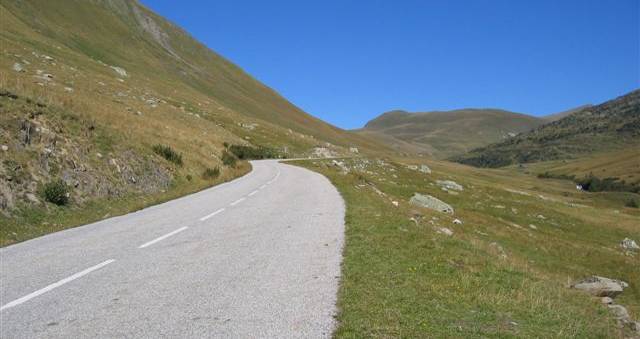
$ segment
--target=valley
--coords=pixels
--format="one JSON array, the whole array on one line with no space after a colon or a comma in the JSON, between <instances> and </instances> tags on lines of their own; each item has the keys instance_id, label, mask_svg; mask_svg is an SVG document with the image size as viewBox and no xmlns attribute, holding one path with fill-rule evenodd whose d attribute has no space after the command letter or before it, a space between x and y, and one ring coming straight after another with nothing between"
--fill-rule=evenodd
<instances>
[{"instance_id":1,"label":"valley","mask_svg":"<svg viewBox=\"0 0 640 339\"><path fill-rule=\"evenodd\" d=\"M135 0L0 0L0 187L1 337L172 337L501 338L638 338L640 334L640 134L640 89L554 114L536 116L494 108L463 108L447 111L387 111L354 130L341 129L308 113L176 25ZM596 292L578 286L597 284ZM601 287L601 277L613 280Z\"/></svg>"}]
</instances>

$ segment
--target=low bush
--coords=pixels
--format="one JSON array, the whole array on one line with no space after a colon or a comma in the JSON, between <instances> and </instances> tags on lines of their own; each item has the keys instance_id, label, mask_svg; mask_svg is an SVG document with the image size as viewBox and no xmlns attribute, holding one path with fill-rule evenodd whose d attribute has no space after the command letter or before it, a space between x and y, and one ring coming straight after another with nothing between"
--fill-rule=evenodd
<instances>
[{"instance_id":1,"label":"low bush","mask_svg":"<svg viewBox=\"0 0 640 339\"><path fill-rule=\"evenodd\" d=\"M229 151L233 153L238 159L245 160L269 159L278 158L281 156L275 149L260 146L256 147L240 145L232 145L228 147Z\"/></svg>"},{"instance_id":2,"label":"low bush","mask_svg":"<svg viewBox=\"0 0 640 339\"><path fill-rule=\"evenodd\" d=\"M634 199L629 199L625 204L626 207L634 208L638 208L639 206L638 202Z\"/></svg>"},{"instance_id":3,"label":"low bush","mask_svg":"<svg viewBox=\"0 0 640 339\"><path fill-rule=\"evenodd\" d=\"M157 154L163 157L167 160L174 163L179 166L183 165L182 155L173 150L170 146L163 145L159 144L153 146L153 151Z\"/></svg>"},{"instance_id":4,"label":"low bush","mask_svg":"<svg viewBox=\"0 0 640 339\"><path fill-rule=\"evenodd\" d=\"M574 180L576 176L572 175L558 174L552 174L548 172L543 172L545 173L540 173L536 176L539 178L546 179L557 179L570 180Z\"/></svg>"},{"instance_id":5,"label":"low bush","mask_svg":"<svg viewBox=\"0 0 640 339\"><path fill-rule=\"evenodd\" d=\"M601 179L597 177L593 176L589 176L582 179L577 180L576 183L582 186L582 189L592 192L612 191L640 193L640 183L628 183L623 180L619 180L619 178L612 178L612 177Z\"/></svg>"},{"instance_id":6,"label":"low bush","mask_svg":"<svg viewBox=\"0 0 640 339\"><path fill-rule=\"evenodd\" d=\"M43 188L42 193L44 199L49 202L60 206L67 205L69 201L68 196L68 188L62 179L46 183Z\"/></svg>"},{"instance_id":7,"label":"low bush","mask_svg":"<svg viewBox=\"0 0 640 339\"><path fill-rule=\"evenodd\" d=\"M221 159L224 165L227 166L231 167L235 167L236 165L237 160L235 156L225 150L226 151L223 151Z\"/></svg>"},{"instance_id":8,"label":"low bush","mask_svg":"<svg viewBox=\"0 0 640 339\"><path fill-rule=\"evenodd\" d=\"M202 175L203 179L208 180L214 179L218 177L220 175L220 171L219 167L216 167L212 169L210 168L206 168L203 173Z\"/></svg>"}]
</instances>

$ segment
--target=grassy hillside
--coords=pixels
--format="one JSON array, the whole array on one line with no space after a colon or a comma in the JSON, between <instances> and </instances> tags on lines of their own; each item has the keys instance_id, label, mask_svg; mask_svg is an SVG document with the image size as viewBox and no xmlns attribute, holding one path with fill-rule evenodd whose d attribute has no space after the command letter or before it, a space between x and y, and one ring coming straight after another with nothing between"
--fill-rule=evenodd
<instances>
[{"instance_id":1,"label":"grassy hillside","mask_svg":"<svg viewBox=\"0 0 640 339\"><path fill-rule=\"evenodd\" d=\"M307 114L224 58L199 43L182 30L132 0L26 0L0 0L0 147L0 223L7 226L0 229L0 244L8 244L55 230L121 213L222 182L246 172L249 166L241 161L234 165L223 159L229 154L224 145L240 145L270 148L269 152L283 156L308 156L320 145L336 154L349 154L349 148L384 150L384 146L329 125ZM64 206L54 205L46 196L47 187L62 182L59 187L66 197Z\"/></svg>"},{"instance_id":2,"label":"grassy hillside","mask_svg":"<svg viewBox=\"0 0 640 339\"><path fill-rule=\"evenodd\" d=\"M575 108L560 112L548 115L541 117L547 122L551 122L559 120L565 117L582 110L588 108L589 108L593 105L590 104L586 104Z\"/></svg>"},{"instance_id":3,"label":"grassy hillside","mask_svg":"<svg viewBox=\"0 0 640 339\"><path fill-rule=\"evenodd\" d=\"M22 1L2 0L3 20L10 20L3 25L2 37L25 46L40 47L42 51L61 61L73 58L70 63L91 61L124 68L132 79L137 79L159 87L167 86L167 96L183 88L206 97L211 103L208 108L213 111L228 109L249 117L257 118L338 144L349 142L349 138L340 130L305 113L225 59L196 41L184 31L151 12L133 0L106 0L100 1L68 0L58 1L36 0ZM185 98L174 94L173 101L182 102ZM103 67L102 73L114 73L109 67Z\"/></svg>"},{"instance_id":4,"label":"grassy hillside","mask_svg":"<svg viewBox=\"0 0 640 339\"><path fill-rule=\"evenodd\" d=\"M332 161L307 161L299 164L325 175L338 187L347 204L346 235L342 278L339 293L338 338L390 337L424 338L615 338L623 335L600 300L568 288L570 283L586 276L597 275L629 281L630 287L615 301L626 306L636 320L640 315L640 270L637 253L625 253L618 244L625 238L640 239L640 230L637 226L640 209L625 207L620 193L591 193L579 191L568 181L540 179L517 168L490 170L431 160L425 163L432 169L431 175L410 169L409 164L424 164L424 159L396 158L392 159L345 159L338 167ZM456 214L450 215L411 205L408 200L416 192L432 195L452 205ZM464 187L463 191L442 191L436 180L453 180Z\"/></svg>"},{"instance_id":5,"label":"grassy hillside","mask_svg":"<svg viewBox=\"0 0 640 339\"><path fill-rule=\"evenodd\" d=\"M489 146L478 148L464 155L454 158L457 162L484 167L498 167L513 164L575 158L600 152L637 148L640 144L640 89L602 104L586 108L553 122L541 126L531 131Z\"/></svg>"},{"instance_id":6,"label":"grassy hillside","mask_svg":"<svg viewBox=\"0 0 640 339\"><path fill-rule=\"evenodd\" d=\"M411 153L418 149L420 153L432 155L439 157L446 157L465 152L475 148L509 138L519 133L527 131L542 124L543 120L532 116L494 109L463 109L443 112L432 112L410 113L403 111L393 111L385 113L367 123L363 129L356 132L361 135L384 136L378 140L389 143L389 137L412 145L403 149L406 153Z\"/></svg>"}]
</instances>

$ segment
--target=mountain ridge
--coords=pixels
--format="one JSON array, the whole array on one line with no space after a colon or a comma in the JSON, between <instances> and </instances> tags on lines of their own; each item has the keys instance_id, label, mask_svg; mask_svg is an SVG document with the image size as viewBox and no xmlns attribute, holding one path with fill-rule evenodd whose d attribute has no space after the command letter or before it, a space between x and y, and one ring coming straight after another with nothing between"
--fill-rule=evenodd
<instances>
[{"instance_id":1,"label":"mountain ridge","mask_svg":"<svg viewBox=\"0 0 640 339\"><path fill-rule=\"evenodd\" d=\"M531 131L501 142L478 148L468 153L451 159L462 163L482 167L500 167L518 163L525 163L574 158L587 154L630 147L640 143L640 90L636 89L628 93L600 104L584 108L551 122L542 125Z\"/></svg>"},{"instance_id":2,"label":"mountain ridge","mask_svg":"<svg viewBox=\"0 0 640 339\"><path fill-rule=\"evenodd\" d=\"M399 146L398 150L412 153L418 148L421 152L439 157L444 157L459 153L506 138L531 129L543 123L543 119L520 113L512 112L500 109L484 108L465 108L447 111L433 111L412 113L402 110L395 110L384 113L366 123L362 129L355 130L355 133L374 137L384 134L386 139L393 138L412 145L411 149Z\"/></svg>"}]
</instances>

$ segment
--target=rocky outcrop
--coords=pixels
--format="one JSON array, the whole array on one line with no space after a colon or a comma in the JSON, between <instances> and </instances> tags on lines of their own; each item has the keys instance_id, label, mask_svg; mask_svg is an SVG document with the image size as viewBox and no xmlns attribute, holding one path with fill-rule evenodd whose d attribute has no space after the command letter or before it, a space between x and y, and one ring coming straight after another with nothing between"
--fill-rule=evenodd
<instances>
[{"instance_id":1,"label":"rocky outcrop","mask_svg":"<svg viewBox=\"0 0 640 339\"><path fill-rule=\"evenodd\" d=\"M626 282L618 280L596 276L592 276L575 283L571 287L585 292L597 297L602 297L601 301L609 310L614 319L616 320L624 338L640 338L640 322L634 321L631 317L627 309L623 306L615 303L614 298L621 294L625 288L629 286Z\"/></svg>"}]
</instances>

